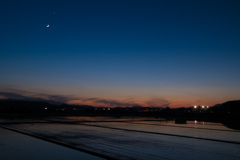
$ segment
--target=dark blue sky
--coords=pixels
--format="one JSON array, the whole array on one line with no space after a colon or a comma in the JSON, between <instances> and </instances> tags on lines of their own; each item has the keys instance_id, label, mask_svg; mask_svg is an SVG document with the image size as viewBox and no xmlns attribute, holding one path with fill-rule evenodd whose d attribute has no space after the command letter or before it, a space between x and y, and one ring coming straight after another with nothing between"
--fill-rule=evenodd
<instances>
[{"instance_id":1,"label":"dark blue sky","mask_svg":"<svg viewBox=\"0 0 240 160\"><path fill-rule=\"evenodd\" d=\"M1 0L0 5L0 17L1 21L0 32L0 89L5 92L11 92L25 94L29 96L52 95L59 95L69 97L69 103L81 103L96 104L94 102L82 99L95 98L132 104L153 105L164 105L168 104L172 107L194 105L211 105L228 100L239 99L240 95L240 39L240 20L240 1L234 0L229 1L213 0L180 1L176 0L168 1L150 0L122 1L101 1L97 0L93 1L36 1L32 0L27 1ZM0 98L6 98L6 96L0 94Z\"/></svg>"}]
</instances>

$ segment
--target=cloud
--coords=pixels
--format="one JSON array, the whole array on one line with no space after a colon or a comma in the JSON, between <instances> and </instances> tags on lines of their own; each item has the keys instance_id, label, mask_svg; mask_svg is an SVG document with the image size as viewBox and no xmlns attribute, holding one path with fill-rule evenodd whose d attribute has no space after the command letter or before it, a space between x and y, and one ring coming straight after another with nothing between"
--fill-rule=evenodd
<instances>
[{"instance_id":1,"label":"cloud","mask_svg":"<svg viewBox=\"0 0 240 160\"><path fill-rule=\"evenodd\" d=\"M98 99L100 100L95 100L95 102L100 103L101 103L111 106L123 107L127 107L136 105L140 105L139 104L131 102L120 102L116 100L110 100L102 99Z\"/></svg>"},{"instance_id":2,"label":"cloud","mask_svg":"<svg viewBox=\"0 0 240 160\"><path fill-rule=\"evenodd\" d=\"M41 97L48 100L59 102L63 103L67 103L69 101L74 99L74 97L73 96L59 95L44 94L38 94L37 96Z\"/></svg>"},{"instance_id":3,"label":"cloud","mask_svg":"<svg viewBox=\"0 0 240 160\"><path fill-rule=\"evenodd\" d=\"M97 101L99 99L97 98L80 98L80 100L85 101L83 102L88 101Z\"/></svg>"},{"instance_id":4,"label":"cloud","mask_svg":"<svg viewBox=\"0 0 240 160\"><path fill-rule=\"evenodd\" d=\"M3 99L9 99L24 100L41 101L54 101L62 103L66 103L71 100L73 99L69 97L71 96L54 95L42 94L32 95L28 96L17 93L7 92L0 92L0 97Z\"/></svg>"},{"instance_id":5,"label":"cloud","mask_svg":"<svg viewBox=\"0 0 240 160\"><path fill-rule=\"evenodd\" d=\"M0 92L0 96L7 99L28 99L31 97L24 96L20 94L8 92Z\"/></svg>"},{"instance_id":6,"label":"cloud","mask_svg":"<svg viewBox=\"0 0 240 160\"><path fill-rule=\"evenodd\" d=\"M122 101L110 99L99 98L93 97L95 98L78 98L70 102L70 103L74 104L75 103L80 104L84 104L100 106L118 107L127 107L136 105L140 105L132 101L130 101L122 100Z\"/></svg>"},{"instance_id":7,"label":"cloud","mask_svg":"<svg viewBox=\"0 0 240 160\"><path fill-rule=\"evenodd\" d=\"M112 99L98 98L94 97L96 98L79 98L69 102L69 103L74 104L84 104L100 106L118 107L129 107L138 105L139 106L147 106L164 107L169 107L170 103L169 101L163 98L151 98L145 101L138 100L134 99L130 98L132 99L116 100Z\"/></svg>"},{"instance_id":8,"label":"cloud","mask_svg":"<svg viewBox=\"0 0 240 160\"><path fill-rule=\"evenodd\" d=\"M41 93L37 94L30 92L21 92L24 94L21 94L17 92L5 91L7 92L0 92L0 98L3 99L13 99L22 100L43 101L48 101L62 103L76 104L87 105L99 106L118 107L129 107L137 105L142 106L147 106L164 107L169 107L170 103L169 101L163 98L159 97L151 97L145 101L140 99L130 98L119 100L103 98L93 97L85 97L87 98L67 95L46 94Z\"/></svg>"},{"instance_id":9,"label":"cloud","mask_svg":"<svg viewBox=\"0 0 240 160\"><path fill-rule=\"evenodd\" d=\"M172 104L167 100L163 98L159 97L153 97L151 98L144 103L148 106L165 107L163 108L168 107L170 106L168 105Z\"/></svg>"}]
</instances>

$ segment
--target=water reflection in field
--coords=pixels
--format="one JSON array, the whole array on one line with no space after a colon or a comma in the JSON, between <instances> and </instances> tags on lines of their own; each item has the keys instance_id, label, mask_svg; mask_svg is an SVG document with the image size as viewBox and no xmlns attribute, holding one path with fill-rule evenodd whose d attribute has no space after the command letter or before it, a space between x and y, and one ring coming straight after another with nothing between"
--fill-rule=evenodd
<instances>
[{"instance_id":1,"label":"water reflection in field","mask_svg":"<svg viewBox=\"0 0 240 160\"><path fill-rule=\"evenodd\" d=\"M109 117L51 117L49 118L41 119L40 123L31 123L5 124L4 126L43 137L49 139L67 144L118 159L240 159L240 132L229 128L219 123L192 121L186 121L186 123L176 123L176 121L167 121L163 119L157 119L149 117L125 117L121 118Z\"/></svg>"}]
</instances>

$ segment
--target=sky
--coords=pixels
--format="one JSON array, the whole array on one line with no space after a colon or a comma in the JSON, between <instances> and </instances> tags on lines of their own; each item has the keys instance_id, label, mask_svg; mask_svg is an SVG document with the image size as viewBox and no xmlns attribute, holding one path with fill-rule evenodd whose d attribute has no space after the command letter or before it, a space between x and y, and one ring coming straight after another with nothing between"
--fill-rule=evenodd
<instances>
[{"instance_id":1,"label":"sky","mask_svg":"<svg viewBox=\"0 0 240 160\"><path fill-rule=\"evenodd\" d=\"M136 105L166 107L186 107L194 105L206 105L210 106L230 100L240 100L240 92L240 0L170 0L166 1L154 0L69 0L0 0L0 17L1 21L0 32L0 99L47 99L72 104L85 104L98 106L123 107Z\"/></svg>"}]
</instances>

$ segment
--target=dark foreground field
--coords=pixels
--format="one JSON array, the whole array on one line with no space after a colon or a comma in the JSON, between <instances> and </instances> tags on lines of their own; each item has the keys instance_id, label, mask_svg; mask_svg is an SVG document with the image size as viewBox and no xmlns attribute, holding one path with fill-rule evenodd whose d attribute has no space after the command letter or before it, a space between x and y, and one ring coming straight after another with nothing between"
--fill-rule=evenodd
<instances>
[{"instance_id":1,"label":"dark foreground field","mask_svg":"<svg viewBox=\"0 0 240 160\"><path fill-rule=\"evenodd\" d=\"M167 121L164 119L159 119L148 117L124 117L120 118L108 117L90 117L72 116L68 117L55 117L28 119L1 119L1 139L0 144L2 155L12 155L20 147L18 143L20 139L14 138L24 134L25 138L20 140L21 144L32 142L33 146L37 146L39 152L33 152L27 149L20 156L39 154L45 148L46 144L42 145L35 144L36 138L42 141L47 141L50 147L54 142L56 146L63 146L75 152L73 153L67 153L71 159L80 156L75 154L76 150L80 153L84 152L97 157L107 159L194 159L217 159L221 160L232 159L240 159L240 131L232 128L227 127L220 123L199 121ZM58 154L50 150L45 152L48 156L55 159ZM11 134L19 134L11 137L6 141L7 132L11 132ZM7 148L5 147L9 145L14 147ZM65 152L59 152L60 155Z\"/></svg>"}]
</instances>

